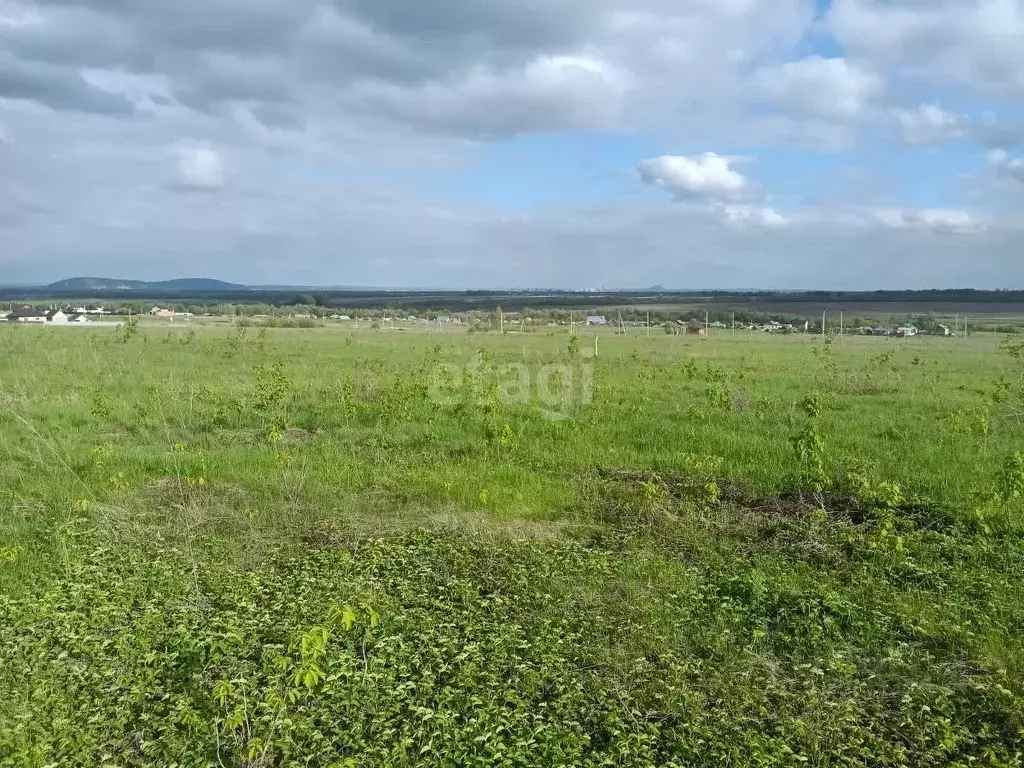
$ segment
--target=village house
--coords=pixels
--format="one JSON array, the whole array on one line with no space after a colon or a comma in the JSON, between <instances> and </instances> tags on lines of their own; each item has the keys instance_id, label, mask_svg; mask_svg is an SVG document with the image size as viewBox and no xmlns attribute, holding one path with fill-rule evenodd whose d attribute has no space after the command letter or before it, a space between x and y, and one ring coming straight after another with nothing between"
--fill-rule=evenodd
<instances>
[{"instance_id":1,"label":"village house","mask_svg":"<svg viewBox=\"0 0 1024 768\"><path fill-rule=\"evenodd\" d=\"M154 317L169 318L173 318L175 314L172 308L153 307L150 311L149 314Z\"/></svg>"},{"instance_id":2,"label":"village house","mask_svg":"<svg viewBox=\"0 0 1024 768\"><path fill-rule=\"evenodd\" d=\"M603 326L607 324L605 316L587 316L587 326Z\"/></svg>"},{"instance_id":3,"label":"village house","mask_svg":"<svg viewBox=\"0 0 1024 768\"><path fill-rule=\"evenodd\" d=\"M8 322L31 323L38 323L43 324L47 322L47 313L43 311L34 309L26 306L11 311L7 317Z\"/></svg>"},{"instance_id":4,"label":"village house","mask_svg":"<svg viewBox=\"0 0 1024 768\"><path fill-rule=\"evenodd\" d=\"M66 313L59 309L52 309L47 311L45 315L47 323L61 324L65 324L69 322L69 318Z\"/></svg>"}]
</instances>

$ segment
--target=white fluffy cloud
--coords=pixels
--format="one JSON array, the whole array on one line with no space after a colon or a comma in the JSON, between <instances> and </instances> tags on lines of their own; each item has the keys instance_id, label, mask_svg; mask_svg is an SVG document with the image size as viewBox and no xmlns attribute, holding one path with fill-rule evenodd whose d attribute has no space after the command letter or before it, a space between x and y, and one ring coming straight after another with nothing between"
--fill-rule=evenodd
<instances>
[{"instance_id":1,"label":"white fluffy cloud","mask_svg":"<svg viewBox=\"0 0 1024 768\"><path fill-rule=\"evenodd\" d=\"M945 111L937 104L922 104L914 110L896 109L893 113L905 142L912 145L927 146L936 146L946 141L961 139L967 135L967 116Z\"/></svg>"},{"instance_id":2,"label":"white fluffy cloud","mask_svg":"<svg viewBox=\"0 0 1024 768\"><path fill-rule=\"evenodd\" d=\"M730 198L741 196L750 189L750 182L741 174L732 168L730 159L709 151L694 157L667 155L641 161L636 167L644 183L670 191L681 197Z\"/></svg>"},{"instance_id":3,"label":"white fluffy cloud","mask_svg":"<svg viewBox=\"0 0 1024 768\"><path fill-rule=\"evenodd\" d=\"M884 80L880 76L842 58L826 58L812 56L801 60L760 68L751 76L750 85L755 98L779 105L799 115L828 120L848 121L860 117L869 105L883 95L885 88Z\"/></svg>"},{"instance_id":4,"label":"white fluffy cloud","mask_svg":"<svg viewBox=\"0 0 1024 768\"><path fill-rule=\"evenodd\" d=\"M185 188L199 190L217 190L225 185L225 169L224 162L219 153L212 149L205 147L185 147L178 150L178 183Z\"/></svg>"}]
</instances>

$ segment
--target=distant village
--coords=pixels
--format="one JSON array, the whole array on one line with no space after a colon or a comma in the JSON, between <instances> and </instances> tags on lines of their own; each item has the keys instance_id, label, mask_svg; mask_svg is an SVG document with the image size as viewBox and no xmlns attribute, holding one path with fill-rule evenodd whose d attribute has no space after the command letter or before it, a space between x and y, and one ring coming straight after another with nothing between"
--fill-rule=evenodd
<instances>
[{"instance_id":1,"label":"distant village","mask_svg":"<svg viewBox=\"0 0 1024 768\"><path fill-rule=\"evenodd\" d=\"M51 324L60 325L74 323L83 324L113 314L102 307L85 307L61 309L53 308L46 310L37 309L29 306L23 306L0 313L0 319L5 319L9 322L32 324Z\"/></svg>"},{"instance_id":2,"label":"distant village","mask_svg":"<svg viewBox=\"0 0 1024 768\"><path fill-rule=\"evenodd\" d=\"M626 328L662 327L666 333L704 336L714 330L745 330L777 334L822 333L821 321L805 321L726 322L706 316L702 319L647 320L599 315L584 315L577 318L528 317L516 312L503 312L499 309L490 315L472 311L466 315L430 313L428 317L407 316L386 311L361 311L352 315L334 313L286 310L275 317L293 320L319 321L332 320L336 321L369 320L379 324L410 323L436 323L440 325L467 325L474 331L484 322L489 329L515 330L517 326L539 325L580 327L584 326L601 327L606 326L624 332ZM41 325L81 325L96 323L107 325L117 323L124 316L132 316L132 312L122 307L109 308L89 304L84 306L42 309L25 305L0 312L0 321ZM867 325L838 326L831 329L849 335L913 337L919 335L956 336L956 332L947 325L931 321L928 328L919 328L908 320L899 326ZM197 315L189 311L177 311L171 307L154 306L147 312L135 313L173 322L177 318L188 320ZM240 324L250 319L269 321L273 316L264 313L240 314L234 306ZM226 312L202 313L202 317L223 316Z\"/></svg>"},{"instance_id":3,"label":"distant village","mask_svg":"<svg viewBox=\"0 0 1024 768\"><path fill-rule=\"evenodd\" d=\"M90 305L73 308L70 305L64 308L40 309L24 305L19 307L0 312L0 321L30 324L49 324L54 325L85 324L102 321L108 321L111 317L123 314L121 310L111 310L101 306ZM177 316L188 317L194 316L191 312L176 313L173 309L156 306L147 313L153 317L172 319Z\"/></svg>"}]
</instances>

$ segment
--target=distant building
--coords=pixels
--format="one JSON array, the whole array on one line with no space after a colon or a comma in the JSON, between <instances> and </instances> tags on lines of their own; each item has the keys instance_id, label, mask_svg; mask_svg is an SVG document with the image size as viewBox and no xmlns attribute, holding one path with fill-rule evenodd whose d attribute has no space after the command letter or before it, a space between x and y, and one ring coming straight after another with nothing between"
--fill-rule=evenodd
<instances>
[{"instance_id":1,"label":"distant building","mask_svg":"<svg viewBox=\"0 0 1024 768\"><path fill-rule=\"evenodd\" d=\"M45 324L47 321L47 313L43 311L34 309L26 306L13 310L8 314L7 319L9 322L30 323L36 323Z\"/></svg>"},{"instance_id":2,"label":"distant building","mask_svg":"<svg viewBox=\"0 0 1024 768\"><path fill-rule=\"evenodd\" d=\"M150 311L149 314L154 317L169 318L173 318L175 314L172 308L153 307Z\"/></svg>"},{"instance_id":3,"label":"distant building","mask_svg":"<svg viewBox=\"0 0 1024 768\"><path fill-rule=\"evenodd\" d=\"M588 316L587 321L587 326L603 326L607 324L605 316Z\"/></svg>"},{"instance_id":4,"label":"distant building","mask_svg":"<svg viewBox=\"0 0 1024 768\"><path fill-rule=\"evenodd\" d=\"M917 336L919 330L914 326L908 323L902 326L901 326L896 329L896 335L903 337Z\"/></svg>"},{"instance_id":5,"label":"distant building","mask_svg":"<svg viewBox=\"0 0 1024 768\"><path fill-rule=\"evenodd\" d=\"M69 322L69 316L62 311L63 310L56 309L46 312L46 322L57 324L65 324Z\"/></svg>"}]
</instances>

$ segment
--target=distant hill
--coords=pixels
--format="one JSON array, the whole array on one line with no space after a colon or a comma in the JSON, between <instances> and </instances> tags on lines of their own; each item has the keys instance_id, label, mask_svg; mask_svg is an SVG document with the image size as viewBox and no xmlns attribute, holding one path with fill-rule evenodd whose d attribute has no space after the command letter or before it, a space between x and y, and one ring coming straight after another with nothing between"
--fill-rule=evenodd
<instances>
[{"instance_id":1,"label":"distant hill","mask_svg":"<svg viewBox=\"0 0 1024 768\"><path fill-rule=\"evenodd\" d=\"M85 292L108 291L141 292L164 291L176 293L192 293L238 291L250 290L247 286L206 278L185 278L163 281L148 282L144 281L89 277L77 277L58 281L47 286L46 289L61 292L80 291Z\"/></svg>"}]
</instances>

